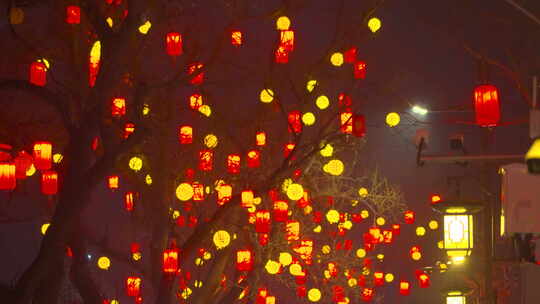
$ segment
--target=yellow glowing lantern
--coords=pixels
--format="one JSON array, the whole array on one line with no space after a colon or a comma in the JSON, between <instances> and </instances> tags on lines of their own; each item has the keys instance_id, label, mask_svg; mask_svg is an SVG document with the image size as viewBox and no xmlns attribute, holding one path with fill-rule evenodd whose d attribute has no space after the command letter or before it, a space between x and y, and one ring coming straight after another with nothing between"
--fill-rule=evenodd
<instances>
[{"instance_id":1,"label":"yellow glowing lantern","mask_svg":"<svg viewBox=\"0 0 540 304\"><path fill-rule=\"evenodd\" d=\"M307 294L308 300L312 302L317 302L321 299L322 295L320 290L316 288L313 288L309 290Z\"/></svg>"},{"instance_id":2,"label":"yellow glowing lantern","mask_svg":"<svg viewBox=\"0 0 540 304\"><path fill-rule=\"evenodd\" d=\"M53 162L57 164L61 162L63 159L63 155L59 153L55 153L53 156Z\"/></svg>"},{"instance_id":3,"label":"yellow glowing lantern","mask_svg":"<svg viewBox=\"0 0 540 304\"><path fill-rule=\"evenodd\" d=\"M189 298L192 293L192 289L191 289L188 287L187 287L181 292L181 296L184 300L185 299Z\"/></svg>"},{"instance_id":4,"label":"yellow glowing lantern","mask_svg":"<svg viewBox=\"0 0 540 304\"><path fill-rule=\"evenodd\" d=\"M333 154L333 146L330 144L325 144L323 143L321 148L320 153L323 157L331 157Z\"/></svg>"},{"instance_id":5,"label":"yellow glowing lantern","mask_svg":"<svg viewBox=\"0 0 540 304\"><path fill-rule=\"evenodd\" d=\"M194 285L194 287L199 288L201 288L203 286L203 282L199 280L195 280Z\"/></svg>"},{"instance_id":6,"label":"yellow glowing lantern","mask_svg":"<svg viewBox=\"0 0 540 304\"><path fill-rule=\"evenodd\" d=\"M321 225L317 225L313 230L313 232L318 233L320 233L322 231L322 227Z\"/></svg>"},{"instance_id":7,"label":"yellow glowing lantern","mask_svg":"<svg viewBox=\"0 0 540 304\"><path fill-rule=\"evenodd\" d=\"M339 52L336 52L331 55L330 60L332 65L337 67L341 66L344 62L344 58L343 54Z\"/></svg>"},{"instance_id":8,"label":"yellow glowing lantern","mask_svg":"<svg viewBox=\"0 0 540 304\"><path fill-rule=\"evenodd\" d=\"M98 257L97 263L98 267L103 270L108 270L111 264L110 258L103 256L99 258Z\"/></svg>"},{"instance_id":9,"label":"yellow glowing lantern","mask_svg":"<svg viewBox=\"0 0 540 304\"><path fill-rule=\"evenodd\" d=\"M106 20L106 22L111 29L114 25L114 22L112 18L111 17L107 17Z\"/></svg>"},{"instance_id":10,"label":"yellow glowing lantern","mask_svg":"<svg viewBox=\"0 0 540 304\"><path fill-rule=\"evenodd\" d=\"M110 304L120 304L120 302L118 300L114 299L110 301Z\"/></svg>"},{"instance_id":11,"label":"yellow glowing lantern","mask_svg":"<svg viewBox=\"0 0 540 304\"><path fill-rule=\"evenodd\" d=\"M440 249L444 249L444 241L440 240L442 241L438 241L437 243L437 247Z\"/></svg>"},{"instance_id":12,"label":"yellow glowing lantern","mask_svg":"<svg viewBox=\"0 0 540 304\"><path fill-rule=\"evenodd\" d=\"M140 252L135 252L133 253L132 254L132 258L134 261L138 261L141 260L142 256L142 253Z\"/></svg>"},{"instance_id":13,"label":"yellow glowing lantern","mask_svg":"<svg viewBox=\"0 0 540 304\"><path fill-rule=\"evenodd\" d=\"M35 164L31 164L29 168L25 171L27 172L25 173L27 177L29 177L35 174L36 170L35 166L33 165Z\"/></svg>"},{"instance_id":14,"label":"yellow glowing lantern","mask_svg":"<svg viewBox=\"0 0 540 304\"><path fill-rule=\"evenodd\" d=\"M418 251L416 251L411 254L411 258L415 261L416 261L420 260L422 256L420 252Z\"/></svg>"},{"instance_id":15,"label":"yellow glowing lantern","mask_svg":"<svg viewBox=\"0 0 540 304\"><path fill-rule=\"evenodd\" d=\"M386 273L385 276L385 280L388 284L389 283L393 282L394 278L394 275L391 273Z\"/></svg>"},{"instance_id":16,"label":"yellow glowing lantern","mask_svg":"<svg viewBox=\"0 0 540 304\"><path fill-rule=\"evenodd\" d=\"M381 261L384 260L384 256L385 258L384 254L380 253L381 254L377 254L376 258Z\"/></svg>"},{"instance_id":17,"label":"yellow glowing lantern","mask_svg":"<svg viewBox=\"0 0 540 304\"><path fill-rule=\"evenodd\" d=\"M327 109L330 103L330 102L327 96L323 95L322 95L318 97L317 96L316 102L316 106L321 110Z\"/></svg>"},{"instance_id":18,"label":"yellow glowing lantern","mask_svg":"<svg viewBox=\"0 0 540 304\"><path fill-rule=\"evenodd\" d=\"M376 17L373 17L368 20L368 26L371 32L374 33L378 31L381 28L382 24L380 19Z\"/></svg>"},{"instance_id":19,"label":"yellow glowing lantern","mask_svg":"<svg viewBox=\"0 0 540 304\"><path fill-rule=\"evenodd\" d=\"M284 266L287 266L291 264L293 259L291 254L287 252L281 252L279 255L279 263Z\"/></svg>"},{"instance_id":20,"label":"yellow glowing lantern","mask_svg":"<svg viewBox=\"0 0 540 304\"><path fill-rule=\"evenodd\" d=\"M329 254L331 251L331 247L328 245L324 245L321 250L323 254Z\"/></svg>"},{"instance_id":21,"label":"yellow glowing lantern","mask_svg":"<svg viewBox=\"0 0 540 304\"><path fill-rule=\"evenodd\" d=\"M363 209L360 213L362 219L365 219L369 217L369 211L364 209L364 211Z\"/></svg>"},{"instance_id":22,"label":"yellow glowing lantern","mask_svg":"<svg viewBox=\"0 0 540 304\"><path fill-rule=\"evenodd\" d=\"M148 19L143 25L139 26L138 30L139 30L140 33L146 35L149 31L152 25L150 21Z\"/></svg>"},{"instance_id":23,"label":"yellow glowing lantern","mask_svg":"<svg viewBox=\"0 0 540 304\"><path fill-rule=\"evenodd\" d=\"M152 178L150 174L147 174L145 177L145 182L147 185L151 185L153 182Z\"/></svg>"},{"instance_id":24,"label":"yellow glowing lantern","mask_svg":"<svg viewBox=\"0 0 540 304\"><path fill-rule=\"evenodd\" d=\"M435 230L438 229L438 222L435 220L431 220L433 221L430 221L428 225L431 230Z\"/></svg>"},{"instance_id":25,"label":"yellow glowing lantern","mask_svg":"<svg viewBox=\"0 0 540 304\"><path fill-rule=\"evenodd\" d=\"M466 304L466 298L461 291L451 291L447 293L446 298L446 304Z\"/></svg>"},{"instance_id":26,"label":"yellow glowing lantern","mask_svg":"<svg viewBox=\"0 0 540 304\"><path fill-rule=\"evenodd\" d=\"M323 170L329 174L334 176L338 176L342 174L344 170L344 165L342 161L338 159L331 159L323 168Z\"/></svg>"},{"instance_id":27,"label":"yellow glowing lantern","mask_svg":"<svg viewBox=\"0 0 540 304\"><path fill-rule=\"evenodd\" d=\"M353 287L357 285L357 280L354 278L350 278L350 280L349 278L347 282L349 286L349 287Z\"/></svg>"},{"instance_id":28,"label":"yellow glowing lantern","mask_svg":"<svg viewBox=\"0 0 540 304\"><path fill-rule=\"evenodd\" d=\"M361 248L357 250L356 253L357 257L360 258L364 258L366 255L366 250L362 248Z\"/></svg>"},{"instance_id":29,"label":"yellow glowing lantern","mask_svg":"<svg viewBox=\"0 0 540 304\"><path fill-rule=\"evenodd\" d=\"M306 126L310 126L314 124L316 120L315 115L311 112L307 112L302 115L302 121Z\"/></svg>"},{"instance_id":30,"label":"yellow glowing lantern","mask_svg":"<svg viewBox=\"0 0 540 304\"><path fill-rule=\"evenodd\" d=\"M266 271L270 274L277 274L279 271L281 266L279 262L271 260L268 260L265 266Z\"/></svg>"},{"instance_id":31,"label":"yellow glowing lantern","mask_svg":"<svg viewBox=\"0 0 540 304\"><path fill-rule=\"evenodd\" d=\"M306 85L306 88L308 92L312 92L317 85L318 84L316 80L309 80Z\"/></svg>"},{"instance_id":32,"label":"yellow glowing lantern","mask_svg":"<svg viewBox=\"0 0 540 304\"><path fill-rule=\"evenodd\" d=\"M391 127L393 127L397 126L400 122L400 116L399 114L395 112L390 112L392 113L388 113L386 117L386 124Z\"/></svg>"},{"instance_id":33,"label":"yellow glowing lantern","mask_svg":"<svg viewBox=\"0 0 540 304\"><path fill-rule=\"evenodd\" d=\"M424 236L426 232L426 229L422 226L418 226L416 229L416 235L419 236Z\"/></svg>"},{"instance_id":34,"label":"yellow glowing lantern","mask_svg":"<svg viewBox=\"0 0 540 304\"><path fill-rule=\"evenodd\" d=\"M218 144L218 137L213 134L209 134L205 136L204 141L205 146L209 148L215 148Z\"/></svg>"},{"instance_id":35,"label":"yellow glowing lantern","mask_svg":"<svg viewBox=\"0 0 540 304\"><path fill-rule=\"evenodd\" d=\"M291 183L287 188L286 193L289 199L293 200L295 201L300 199L303 197L304 191L302 185L295 183Z\"/></svg>"},{"instance_id":36,"label":"yellow glowing lantern","mask_svg":"<svg viewBox=\"0 0 540 304\"><path fill-rule=\"evenodd\" d=\"M215 232L213 236L213 240L214 244L218 250L226 247L230 244L231 238L230 234L227 231L223 230L219 230Z\"/></svg>"},{"instance_id":37,"label":"yellow glowing lantern","mask_svg":"<svg viewBox=\"0 0 540 304\"><path fill-rule=\"evenodd\" d=\"M290 264L289 270L290 274L294 276L300 276L304 274L304 273L300 264L296 263L291 265Z\"/></svg>"},{"instance_id":38,"label":"yellow glowing lantern","mask_svg":"<svg viewBox=\"0 0 540 304\"><path fill-rule=\"evenodd\" d=\"M131 157L129 161L129 165L130 169L136 172L140 171L141 170L143 165L143 161L140 157L134 156L132 157Z\"/></svg>"},{"instance_id":39,"label":"yellow glowing lantern","mask_svg":"<svg viewBox=\"0 0 540 304\"><path fill-rule=\"evenodd\" d=\"M150 109L149 105L145 103L143 106L142 113L145 116L149 114L150 110Z\"/></svg>"},{"instance_id":40,"label":"yellow glowing lantern","mask_svg":"<svg viewBox=\"0 0 540 304\"><path fill-rule=\"evenodd\" d=\"M260 93L260 101L264 103L269 103L273 101L274 97L274 93L272 90L267 88L268 89L263 89Z\"/></svg>"},{"instance_id":41,"label":"yellow glowing lantern","mask_svg":"<svg viewBox=\"0 0 540 304\"><path fill-rule=\"evenodd\" d=\"M50 223L44 223L41 227L41 232L44 236L45 235L50 225Z\"/></svg>"},{"instance_id":42,"label":"yellow glowing lantern","mask_svg":"<svg viewBox=\"0 0 540 304\"><path fill-rule=\"evenodd\" d=\"M212 110L210 106L208 105L203 105L199 107L198 111L203 115L207 117L211 116L212 112Z\"/></svg>"},{"instance_id":43,"label":"yellow glowing lantern","mask_svg":"<svg viewBox=\"0 0 540 304\"><path fill-rule=\"evenodd\" d=\"M176 189L176 196L179 200L183 201L187 201L191 199L192 198L194 194L194 190L191 184L187 183L181 183Z\"/></svg>"},{"instance_id":44,"label":"yellow glowing lantern","mask_svg":"<svg viewBox=\"0 0 540 304\"><path fill-rule=\"evenodd\" d=\"M361 187L358 191L359 196L363 198L367 197L369 193L367 188L363 187Z\"/></svg>"},{"instance_id":45,"label":"yellow glowing lantern","mask_svg":"<svg viewBox=\"0 0 540 304\"><path fill-rule=\"evenodd\" d=\"M276 28L281 31L288 30L291 24L291 23L290 19L286 16L281 16L277 19L276 24Z\"/></svg>"},{"instance_id":46,"label":"yellow glowing lantern","mask_svg":"<svg viewBox=\"0 0 540 304\"><path fill-rule=\"evenodd\" d=\"M326 219L329 223L333 224L338 223L340 219L340 215L338 211L334 209L330 209L326 214Z\"/></svg>"},{"instance_id":47,"label":"yellow glowing lantern","mask_svg":"<svg viewBox=\"0 0 540 304\"><path fill-rule=\"evenodd\" d=\"M385 224L385 219L382 217L377 217L376 222L377 225L382 226Z\"/></svg>"}]
</instances>

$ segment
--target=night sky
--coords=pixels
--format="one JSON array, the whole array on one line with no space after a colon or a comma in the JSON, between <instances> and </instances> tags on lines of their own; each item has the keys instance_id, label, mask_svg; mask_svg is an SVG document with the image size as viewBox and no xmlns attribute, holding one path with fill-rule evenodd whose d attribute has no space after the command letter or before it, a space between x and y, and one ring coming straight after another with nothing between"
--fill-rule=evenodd
<instances>
[{"instance_id":1,"label":"night sky","mask_svg":"<svg viewBox=\"0 0 540 304\"><path fill-rule=\"evenodd\" d=\"M462 177L461 198L481 199L479 188L480 165L475 163L464 166L449 164L426 164L422 167L417 167L414 137L418 129L426 129L430 135L426 154L440 155L460 152L450 150L448 138L453 134L463 134L466 150L471 154L524 154L530 144L527 121L529 104L518 94L512 81L496 67L490 69L490 81L498 87L501 94L501 115L504 125L489 131L469 123L474 121L472 92L477 82L477 61L465 49L465 45L503 64L519 67L527 92L530 87L531 76L540 71L540 26L503 0L457 1L389 0L375 13L382 21L382 30L359 46L359 54L369 65L367 80L351 94L359 103L358 107L367 118L367 144L363 162L367 169L377 169L403 190L407 204L417 213L417 223L404 235L411 240L397 243L392 251L386 251L385 271L393 272L397 279L402 274L413 281L411 274L416 269L444 258L444 254L435 244L442 239L442 230L430 231L420 240L413 234L415 225L425 225L432 219L443 220L431 210L428 200L431 194L439 193L445 198L456 198L456 188L448 184L448 177ZM9 284L19 276L38 251L41 235L37 232L45 219L37 205L46 203L43 197L36 199L31 193L19 195L9 202L6 194L0 194L0 212L14 217L27 216L30 220L7 224L0 223L0 282ZM109 194L104 186L95 191L91 206L85 211L87 219L91 219L96 238L107 232L120 239L131 233L123 226L97 225L114 218L120 221L130 220L116 208L112 208L109 202L122 200L121 193ZM319 29L323 38L330 25L325 23L333 5L333 1L317 1L306 16L291 16L296 28L300 32L309 28L312 33ZM432 287L426 290L414 289L410 297L399 297L396 288L385 290L385 303L442 303L440 289L444 287L441 278L433 274ZM499 199L498 163L489 167L490 189L494 203ZM260 90L250 85L264 79L252 79L253 82L238 84L237 90L231 90L229 99ZM397 128L388 128L384 123L385 114L393 111L402 113L402 122ZM416 243L424 248L424 258L419 262L407 261L409 247ZM536 0L517 1L535 15L540 17L540 2ZM410 106L417 103L435 112L423 117L410 113ZM298 53L321 37L312 35L299 42ZM485 152L482 148L482 139L488 131L492 134L490 146ZM0 24L0 36L10 37L7 26L3 20ZM2 60L2 76L9 76L6 60ZM164 63L158 59L153 59L159 68ZM118 243L119 247L128 243L126 238ZM271 27L273 21L269 19L265 27ZM261 29L251 28L254 33ZM307 61L312 58L298 58ZM119 278L116 284L122 286Z\"/></svg>"}]
</instances>

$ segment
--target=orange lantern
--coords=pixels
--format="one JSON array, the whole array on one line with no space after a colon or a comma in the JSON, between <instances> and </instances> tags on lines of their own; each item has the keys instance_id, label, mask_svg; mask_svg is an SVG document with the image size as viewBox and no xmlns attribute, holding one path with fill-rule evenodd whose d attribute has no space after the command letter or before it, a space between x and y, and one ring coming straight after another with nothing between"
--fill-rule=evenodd
<instances>
[{"instance_id":1,"label":"orange lantern","mask_svg":"<svg viewBox=\"0 0 540 304\"><path fill-rule=\"evenodd\" d=\"M365 62L361 61L356 61L354 64L353 68L354 70L354 77L357 79L365 79L366 73L367 64Z\"/></svg>"},{"instance_id":2,"label":"orange lantern","mask_svg":"<svg viewBox=\"0 0 540 304\"><path fill-rule=\"evenodd\" d=\"M393 239L393 231L391 230L384 230L383 233L383 239L384 243L388 244L392 243Z\"/></svg>"},{"instance_id":3,"label":"orange lantern","mask_svg":"<svg viewBox=\"0 0 540 304\"><path fill-rule=\"evenodd\" d=\"M270 232L270 212L267 210L258 210L257 212L256 210L255 227L255 231L258 233L266 234Z\"/></svg>"},{"instance_id":4,"label":"orange lantern","mask_svg":"<svg viewBox=\"0 0 540 304\"><path fill-rule=\"evenodd\" d=\"M280 32L280 47L283 47L286 52L290 52L294 50L294 31L292 30L283 30L281 31Z\"/></svg>"},{"instance_id":5,"label":"orange lantern","mask_svg":"<svg viewBox=\"0 0 540 304\"><path fill-rule=\"evenodd\" d=\"M163 253L163 272L167 274L175 274L178 270L179 267L178 262L178 249L174 248L172 249L166 249Z\"/></svg>"},{"instance_id":6,"label":"orange lantern","mask_svg":"<svg viewBox=\"0 0 540 304\"><path fill-rule=\"evenodd\" d=\"M436 204L440 202L441 202L442 199L440 195L436 194L435 194L431 196L431 204Z\"/></svg>"},{"instance_id":7,"label":"orange lantern","mask_svg":"<svg viewBox=\"0 0 540 304\"><path fill-rule=\"evenodd\" d=\"M202 184L197 182L193 182L191 185L193 189L193 201L200 201L204 200L204 188Z\"/></svg>"},{"instance_id":8,"label":"orange lantern","mask_svg":"<svg viewBox=\"0 0 540 304\"><path fill-rule=\"evenodd\" d=\"M351 110L347 109L341 113L340 116L341 123L340 128L342 133L348 134L352 134L353 132L353 114Z\"/></svg>"},{"instance_id":9,"label":"orange lantern","mask_svg":"<svg viewBox=\"0 0 540 304\"><path fill-rule=\"evenodd\" d=\"M139 277L138 277L131 276L126 279L126 291L128 296L133 297L138 297L140 294L142 282L141 278Z\"/></svg>"},{"instance_id":10,"label":"orange lantern","mask_svg":"<svg viewBox=\"0 0 540 304\"><path fill-rule=\"evenodd\" d=\"M168 55L171 56L177 56L181 55L183 51L182 42L182 37L179 33L175 32L168 32L166 36L166 50Z\"/></svg>"},{"instance_id":11,"label":"orange lantern","mask_svg":"<svg viewBox=\"0 0 540 304\"><path fill-rule=\"evenodd\" d=\"M41 190L43 194L48 195L53 195L57 193L58 189L58 176L57 172L53 171L43 171L42 173L41 186Z\"/></svg>"},{"instance_id":12,"label":"orange lantern","mask_svg":"<svg viewBox=\"0 0 540 304\"><path fill-rule=\"evenodd\" d=\"M256 133L256 145L259 146L264 146L266 143L266 133L261 131L260 131Z\"/></svg>"},{"instance_id":13,"label":"orange lantern","mask_svg":"<svg viewBox=\"0 0 540 304\"><path fill-rule=\"evenodd\" d=\"M52 146L50 142L36 142L34 145L33 150L34 164L37 170L47 170L51 168Z\"/></svg>"},{"instance_id":14,"label":"orange lantern","mask_svg":"<svg viewBox=\"0 0 540 304\"><path fill-rule=\"evenodd\" d=\"M232 195L232 186L227 184L221 184L219 188L217 192L218 192L218 197L217 204L219 205L223 205L231 199Z\"/></svg>"},{"instance_id":15,"label":"orange lantern","mask_svg":"<svg viewBox=\"0 0 540 304\"><path fill-rule=\"evenodd\" d=\"M300 222L298 221L294 221L290 220L292 221L287 221L285 229L286 231L286 237L288 242L290 243L290 242L299 240L300 232Z\"/></svg>"},{"instance_id":16,"label":"orange lantern","mask_svg":"<svg viewBox=\"0 0 540 304\"><path fill-rule=\"evenodd\" d=\"M492 85L488 84L478 85L474 90L474 104L476 120L476 124L483 127L491 127L496 126L499 122L500 116L499 94L496 87Z\"/></svg>"},{"instance_id":17,"label":"orange lantern","mask_svg":"<svg viewBox=\"0 0 540 304\"><path fill-rule=\"evenodd\" d=\"M108 177L108 185L109 189L113 190L118 189L119 185L119 177L117 175L113 175Z\"/></svg>"},{"instance_id":18,"label":"orange lantern","mask_svg":"<svg viewBox=\"0 0 540 304\"><path fill-rule=\"evenodd\" d=\"M301 132L302 131L301 112L299 111L291 111L288 115L288 128L289 132L293 132L297 134Z\"/></svg>"},{"instance_id":19,"label":"orange lantern","mask_svg":"<svg viewBox=\"0 0 540 304\"><path fill-rule=\"evenodd\" d=\"M191 126L183 125L185 126L180 126L179 131L179 138L180 144L191 144L193 141L193 129Z\"/></svg>"},{"instance_id":20,"label":"orange lantern","mask_svg":"<svg viewBox=\"0 0 540 304\"><path fill-rule=\"evenodd\" d=\"M233 30L231 33L231 41L232 45L237 46L243 45L242 44L242 32L238 30Z\"/></svg>"},{"instance_id":21,"label":"orange lantern","mask_svg":"<svg viewBox=\"0 0 540 304\"><path fill-rule=\"evenodd\" d=\"M251 250L247 249L241 249L243 250L238 250L236 254L237 259L236 260L236 267L238 271L251 271L253 267L253 255Z\"/></svg>"},{"instance_id":22,"label":"orange lantern","mask_svg":"<svg viewBox=\"0 0 540 304\"><path fill-rule=\"evenodd\" d=\"M288 202L279 200L274 202L273 207L273 217L275 222L285 222L288 218Z\"/></svg>"},{"instance_id":23,"label":"orange lantern","mask_svg":"<svg viewBox=\"0 0 540 304\"><path fill-rule=\"evenodd\" d=\"M135 203L135 199L136 195L134 192L127 192L124 197L124 206L126 210L130 212L133 211Z\"/></svg>"},{"instance_id":24,"label":"orange lantern","mask_svg":"<svg viewBox=\"0 0 540 304\"><path fill-rule=\"evenodd\" d=\"M6 162L2 162L4 163L0 163L0 190L11 190L15 189L16 185L16 168L15 164Z\"/></svg>"},{"instance_id":25,"label":"orange lantern","mask_svg":"<svg viewBox=\"0 0 540 304\"><path fill-rule=\"evenodd\" d=\"M236 154L229 154L227 158L227 171L232 174L238 174L240 171L240 159L241 161L240 155Z\"/></svg>"},{"instance_id":26,"label":"orange lantern","mask_svg":"<svg viewBox=\"0 0 540 304\"><path fill-rule=\"evenodd\" d=\"M260 165L260 152L257 150L251 150L247 152L247 166L250 168L258 168Z\"/></svg>"},{"instance_id":27,"label":"orange lantern","mask_svg":"<svg viewBox=\"0 0 540 304\"><path fill-rule=\"evenodd\" d=\"M126 103L125 98L117 97L113 99L111 105L111 115L114 117L121 117L125 115L126 113Z\"/></svg>"},{"instance_id":28,"label":"orange lantern","mask_svg":"<svg viewBox=\"0 0 540 304\"><path fill-rule=\"evenodd\" d=\"M37 62L34 62L30 65L30 69L29 82L37 86L45 86L46 82L46 76L47 68L45 64L46 63L35 61Z\"/></svg>"},{"instance_id":29,"label":"orange lantern","mask_svg":"<svg viewBox=\"0 0 540 304\"><path fill-rule=\"evenodd\" d=\"M241 206L245 208L249 208L252 206L253 206L254 195L252 190L243 190L241 193Z\"/></svg>"},{"instance_id":30,"label":"orange lantern","mask_svg":"<svg viewBox=\"0 0 540 304\"><path fill-rule=\"evenodd\" d=\"M404 214L404 219L407 224L413 224L415 220L415 215L413 211L409 210L406 210Z\"/></svg>"},{"instance_id":31,"label":"orange lantern","mask_svg":"<svg viewBox=\"0 0 540 304\"><path fill-rule=\"evenodd\" d=\"M80 24L80 7L75 5L70 5L66 7L66 23L71 24Z\"/></svg>"},{"instance_id":32,"label":"orange lantern","mask_svg":"<svg viewBox=\"0 0 540 304\"><path fill-rule=\"evenodd\" d=\"M189 105L191 109L195 110L199 110L199 109L203 104L203 98L201 94L195 93L196 94L192 94L189 98Z\"/></svg>"},{"instance_id":33,"label":"orange lantern","mask_svg":"<svg viewBox=\"0 0 540 304\"><path fill-rule=\"evenodd\" d=\"M211 171L213 168L213 155L214 155L212 150L201 150L199 153L199 169L202 171Z\"/></svg>"},{"instance_id":34,"label":"orange lantern","mask_svg":"<svg viewBox=\"0 0 540 304\"><path fill-rule=\"evenodd\" d=\"M400 294L405 296L410 294L410 283L402 280L399 284L399 292Z\"/></svg>"}]
</instances>

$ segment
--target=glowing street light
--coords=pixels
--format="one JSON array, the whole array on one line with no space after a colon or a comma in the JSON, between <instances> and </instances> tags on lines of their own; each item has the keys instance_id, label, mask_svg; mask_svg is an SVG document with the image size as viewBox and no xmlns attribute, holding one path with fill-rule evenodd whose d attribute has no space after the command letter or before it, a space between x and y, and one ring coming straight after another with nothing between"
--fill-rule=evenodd
<instances>
[{"instance_id":1,"label":"glowing street light","mask_svg":"<svg viewBox=\"0 0 540 304\"><path fill-rule=\"evenodd\" d=\"M417 105L414 105L411 110L412 110L413 113L418 114L423 116L424 115L428 114L429 111L425 108Z\"/></svg>"},{"instance_id":2,"label":"glowing street light","mask_svg":"<svg viewBox=\"0 0 540 304\"><path fill-rule=\"evenodd\" d=\"M446 298L446 304L466 304L466 296L460 291L451 291L447 293Z\"/></svg>"}]
</instances>

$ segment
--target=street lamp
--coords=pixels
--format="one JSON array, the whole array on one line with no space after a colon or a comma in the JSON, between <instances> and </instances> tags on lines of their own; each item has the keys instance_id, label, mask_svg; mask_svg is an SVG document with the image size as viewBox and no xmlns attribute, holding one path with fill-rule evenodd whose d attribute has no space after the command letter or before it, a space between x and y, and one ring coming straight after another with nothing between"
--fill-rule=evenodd
<instances>
[{"instance_id":1,"label":"street lamp","mask_svg":"<svg viewBox=\"0 0 540 304\"><path fill-rule=\"evenodd\" d=\"M446 296L446 304L466 304L466 296L460 291L449 291Z\"/></svg>"},{"instance_id":2,"label":"street lamp","mask_svg":"<svg viewBox=\"0 0 540 304\"><path fill-rule=\"evenodd\" d=\"M422 116L427 114L428 112L429 111L425 108L418 105L414 105L411 109L413 113L417 114L422 115Z\"/></svg>"},{"instance_id":3,"label":"street lamp","mask_svg":"<svg viewBox=\"0 0 540 304\"><path fill-rule=\"evenodd\" d=\"M458 264L462 263L467 256L471 255L474 244L474 220L473 215L482 209L482 204L477 202L457 202L441 201L431 206L436 211L443 214L444 220L444 235L443 248L453 263Z\"/></svg>"},{"instance_id":4,"label":"street lamp","mask_svg":"<svg viewBox=\"0 0 540 304\"><path fill-rule=\"evenodd\" d=\"M540 174L540 138L536 138L526 154L525 159L527 164L528 170L529 173L534 174Z\"/></svg>"}]
</instances>

